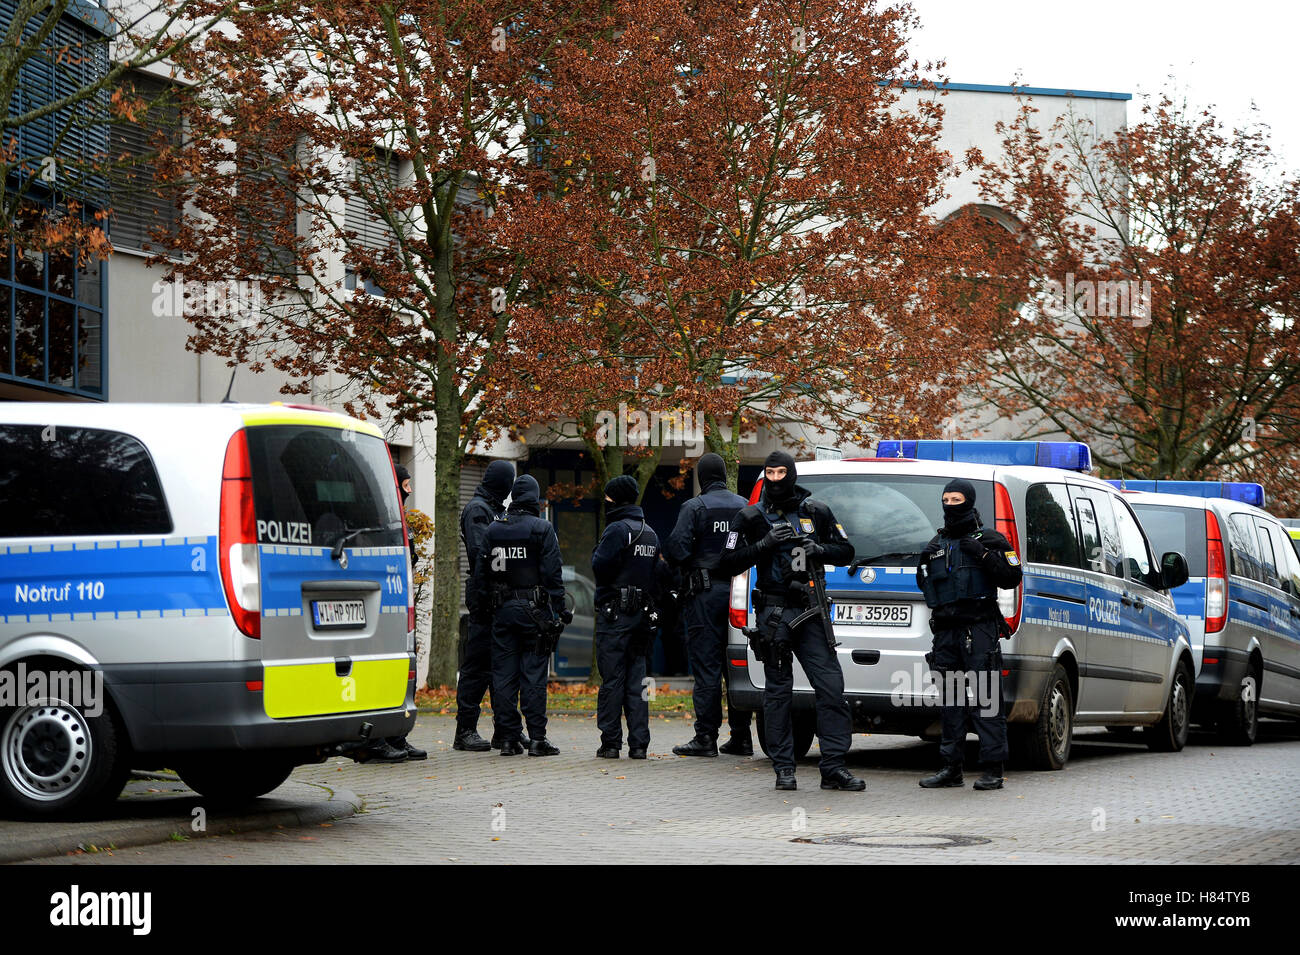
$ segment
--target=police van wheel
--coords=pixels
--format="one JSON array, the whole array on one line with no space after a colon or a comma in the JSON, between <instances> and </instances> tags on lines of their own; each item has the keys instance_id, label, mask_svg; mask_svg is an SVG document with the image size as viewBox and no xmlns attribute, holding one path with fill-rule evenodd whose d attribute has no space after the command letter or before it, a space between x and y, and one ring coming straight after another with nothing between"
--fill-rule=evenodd
<instances>
[{"instance_id":1,"label":"police van wheel","mask_svg":"<svg viewBox=\"0 0 1300 955\"><path fill-rule=\"evenodd\" d=\"M1063 666L1058 663L1053 668L1039 704L1037 721L1031 725L1009 727L1018 761L1038 770L1060 770L1067 764L1071 747L1073 726L1073 697L1069 678Z\"/></svg>"},{"instance_id":2,"label":"police van wheel","mask_svg":"<svg viewBox=\"0 0 1300 955\"><path fill-rule=\"evenodd\" d=\"M0 710L0 801L15 814L30 818L74 817L93 812L116 799L124 786L129 770L128 747L107 699L96 716L87 716L80 707L63 700L51 698Z\"/></svg>"},{"instance_id":3,"label":"police van wheel","mask_svg":"<svg viewBox=\"0 0 1300 955\"><path fill-rule=\"evenodd\" d=\"M1144 730L1148 749L1159 752L1177 752L1183 749L1189 735L1192 697L1194 683L1190 668L1185 661L1180 661L1175 672L1165 710L1159 722Z\"/></svg>"},{"instance_id":4,"label":"police van wheel","mask_svg":"<svg viewBox=\"0 0 1300 955\"><path fill-rule=\"evenodd\" d=\"M1217 711L1215 727L1221 740L1232 745L1249 746L1256 742L1258 727L1258 704L1259 682L1256 671L1252 668L1243 679L1236 699L1229 703L1220 703Z\"/></svg>"},{"instance_id":5,"label":"police van wheel","mask_svg":"<svg viewBox=\"0 0 1300 955\"><path fill-rule=\"evenodd\" d=\"M215 754L185 762L177 766L177 773L185 784L205 798L222 803L239 803L251 801L280 787L288 778L296 766L292 760L275 756L241 753L232 755Z\"/></svg>"}]
</instances>

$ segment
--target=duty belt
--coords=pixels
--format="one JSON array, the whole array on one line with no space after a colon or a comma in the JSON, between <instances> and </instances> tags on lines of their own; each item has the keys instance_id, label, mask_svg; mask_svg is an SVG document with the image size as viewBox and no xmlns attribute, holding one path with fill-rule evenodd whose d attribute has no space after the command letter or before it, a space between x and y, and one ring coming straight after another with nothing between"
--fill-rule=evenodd
<instances>
[{"instance_id":1,"label":"duty belt","mask_svg":"<svg viewBox=\"0 0 1300 955\"><path fill-rule=\"evenodd\" d=\"M545 603L545 591L540 587L517 589L501 586L497 586L492 592L495 606L499 607L510 600L519 600L540 606Z\"/></svg>"},{"instance_id":2,"label":"duty belt","mask_svg":"<svg viewBox=\"0 0 1300 955\"><path fill-rule=\"evenodd\" d=\"M789 607L806 608L810 606L808 589L801 588L793 591L771 593L760 590L754 590L751 594L751 599L754 607L761 610L767 607Z\"/></svg>"}]
</instances>

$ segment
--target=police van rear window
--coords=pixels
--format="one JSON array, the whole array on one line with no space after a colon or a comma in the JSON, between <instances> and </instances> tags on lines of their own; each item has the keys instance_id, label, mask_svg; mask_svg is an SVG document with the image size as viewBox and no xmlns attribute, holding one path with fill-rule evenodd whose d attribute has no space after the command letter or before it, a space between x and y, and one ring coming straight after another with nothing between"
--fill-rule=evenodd
<instances>
[{"instance_id":1,"label":"police van rear window","mask_svg":"<svg viewBox=\"0 0 1300 955\"><path fill-rule=\"evenodd\" d=\"M329 548L342 536L367 528L347 542L349 547L396 546L404 544L398 496L387 448L379 438L340 429L310 426L276 425L247 428L258 542Z\"/></svg>"},{"instance_id":2,"label":"police van rear window","mask_svg":"<svg viewBox=\"0 0 1300 955\"><path fill-rule=\"evenodd\" d=\"M173 527L157 471L146 448L138 439L126 434L100 429L30 425L0 425L0 537L109 536L169 534Z\"/></svg>"},{"instance_id":3,"label":"police van rear window","mask_svg":"<svg viewBox=\"0 0 1300 955\"><path fill-rule=\"evenodd\" d=\"M1172 551L1180 552L1187 558L1190 577L1204 577L1207 573L1207 550L1205 530L1205 518L1203 509L1131 502L1156 555L1160 555Z\"/></svg>"},{"instance_id":4,"label":"police van rear window","mask_svg":"<svg viewBox=\"0 0 1300 955\"><path fill-rule=\"evenodd\" d=\"M884 566L916 566L921 550L943 525L942 492L950 478L938 476L870 474L801 476L799 481L815 498L827 504L844 528L855 550L856 558ZM993 526L993 493L991 481L971 481L976 493L976 509L980 510L986 526Z\"/></svg>"}]
</instances>

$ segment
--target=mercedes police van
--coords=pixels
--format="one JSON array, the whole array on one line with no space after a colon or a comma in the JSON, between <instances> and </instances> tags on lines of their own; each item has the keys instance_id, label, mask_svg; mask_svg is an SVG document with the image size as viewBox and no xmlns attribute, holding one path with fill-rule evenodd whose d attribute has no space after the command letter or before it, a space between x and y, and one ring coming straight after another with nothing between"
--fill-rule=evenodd
<instances>
[{"instance_id":1,"label":"mercedes police van","mask_svg":"<svg viewBox=\"0 0 1300 955\"><path fill-rule=\"evenodd\" d=\"M1009 538L1023 562L1023 583L1013 591L1000 591L999 604L1013 635L1003 643L1003 704L1015 756L1042 769L1061 769L1068 759L1076 725L1142 726L1151 749L1180 751L1187 738L1195 672L1188 628L1177 614L1169 591L1187 581L1186 560L1176 551L1157 557L1120 491L1088 475L1091 453L1085 444L1057 442L939 441L881 441L875 458L799 463L799 484L829 505L850 536L856 555L853 568L827 567L826 584L846 693L857 732L939 736L939 694L923 657L931 648L929 613L914 578L920 552L943 522L941 490L954 477L972 481L983 522ZM728 653L730 704L757 712L761 743L763 674L741 630L750 622L754 571L733 578ZM795 749L806 754L815 731L812 689L795 661Z\"/></svg>"},{"instance_id":2,"label":"mercedes police van","mask_svg":"<svg viewBox=\"0 0 1300 955\"><path fill-rule=\"evenodd\" d=\"M405 525L392 461L380 431L369 424L318 408L279 404L169 405L14 403L0 405L0 799L9 811L41 817L86 811L118 796L130 769L175 768L189 786L211 799L249 799L279 787L295 766L342 751L368 737L404 734L414 722L413 604Z\"/></svg>"},{"instance_id":3,"label":"mercedes police van","mask_svg":"<svg viewBox=\"0 0 1300 955\"><path fill-rule=\"evenodd\" d=\"M1259 484L1182 481L1128 481L1121 486L1155 546L1183 551L1188 557L1190 579L1172 592L1179 612L1189 625L1197 675L1193 722L1215 728L1226 741L1248 746L1256 739L1259 715L1300 718L1300 559L1283 524L1264 510L1264 490Z\"/></svg>"}]
</instances>

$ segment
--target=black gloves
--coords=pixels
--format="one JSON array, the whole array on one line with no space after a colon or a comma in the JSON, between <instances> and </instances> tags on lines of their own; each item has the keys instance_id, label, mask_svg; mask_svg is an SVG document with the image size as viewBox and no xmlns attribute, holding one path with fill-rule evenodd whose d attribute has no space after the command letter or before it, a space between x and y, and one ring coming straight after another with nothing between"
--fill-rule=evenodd
<instances>
[{"instance_id":1,"label":"black gloves","mask_svg":"<svg viewBox=\"0 0 1300 955\"><path fill-rule=\"evenodd\" d=\"M805 557L811 560L818 558L825 554L826 548L822 545L810 539L806 539L799 547L802 547Z\"/></svg>"},{"instance_id":2,"label":"black gloves","mask_svg":"<svg viewBox=\"0 0 1300 955\"><path fill-rule=\"evenodd\" d=\"M773 549L780 543L791 540L798 536L794 528L787 523L781 523L774 526L759 542L759 548L765 551Z\"/></svg>"},{"instance_id":3,"label":"black gloves","mask_svg":"<svg viewBox=\"0 0 1300 955\"><path fill-rule=\"evenodd\" d=\"M961 551L972 559L980 562L988 552L984 544L975 538L969 537L963 537L958 544Z\"/></svg>"},{"instance_id":4,"label":"black gloves","mask_svg":"<svg viewBox=\"0 0 1300 955\"><path fill-rule=\"evenodd\" d=\"M572 623L573 619L573 613L567 610L561 611L559 615L562 622L566 626Z\"/></svg>"}]
</instances>

